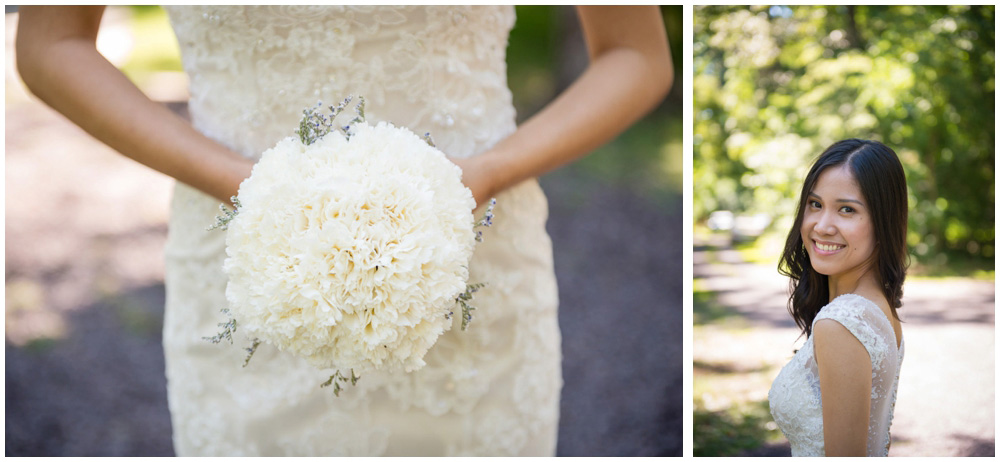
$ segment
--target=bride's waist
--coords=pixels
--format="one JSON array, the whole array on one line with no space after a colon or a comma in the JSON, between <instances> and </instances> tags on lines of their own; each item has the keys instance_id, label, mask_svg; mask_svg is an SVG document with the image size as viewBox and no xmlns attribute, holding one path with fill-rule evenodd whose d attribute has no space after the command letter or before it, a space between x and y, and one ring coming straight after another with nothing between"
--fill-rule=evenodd
<instances>
[{"instance_id":1,"label":"bride's waist","mask_svg":"<svg viewBox=\"0 0 1000 462\"><path fill-rule=\"evenodd\" d=\"M308 103L294 103L307 100L301 97L287 101L253 104L254 96L246 98L251 104L233 105L226 95L216 95L210 98L191 98L189 105L192 123L202 133L246 157L255 158L285 137L292 136L299 125L303 110L321 101L326 105L335 104L351 94L356 102L359 95L366 98L365 116L369 124L385 121L407 129L419 135L430 133L438 147L449 156L461 158L473 156L490 148L516 129L514 108L500 96L491 100L478 99L429 102L421 101L384 103L398 96L384 91L367 91L363 87L333 97L310 99ZM336 120L345 124L352 118L355 104Z\"/></svg>"}]
</instances>

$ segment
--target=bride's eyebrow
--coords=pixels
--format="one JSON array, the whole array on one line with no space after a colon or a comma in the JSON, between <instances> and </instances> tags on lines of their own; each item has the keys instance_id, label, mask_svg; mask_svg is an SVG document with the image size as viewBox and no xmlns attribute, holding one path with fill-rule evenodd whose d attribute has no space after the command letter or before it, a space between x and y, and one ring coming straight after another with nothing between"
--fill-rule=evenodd
<instances>
[{"instance_id":1,"label":"bride's eyebrow","mask_svg":"<svg viewBox=\"0 0 1000 462\"><path fill-rule=\"evenodd\" d=\"M837 199L833 202L842 203L851 203L859 205L865 207L864 203L858 200L854 199L842 198ZM810 192L808 195L809 198L814 198L822 201L822 197L814 192Z\"/></svg>"},{"instance_id":2,"label":"bride's eyebrow","mask_svg":"<svg viewBox=\"0 0 1000 462\"><path fill-rule=\"evenodd\" d=\"M858 200L852 199L838 199L834 202L843 203L851 203L859 205L863 207L865 206L864 203Z\"/></svg>"}]
</instances>

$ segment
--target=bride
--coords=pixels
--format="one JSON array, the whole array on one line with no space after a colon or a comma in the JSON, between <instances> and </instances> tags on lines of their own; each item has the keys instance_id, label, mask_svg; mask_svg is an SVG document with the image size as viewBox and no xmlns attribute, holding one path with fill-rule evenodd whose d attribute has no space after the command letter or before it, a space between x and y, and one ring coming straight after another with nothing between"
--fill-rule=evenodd
<instances>
[{"instance_id":1,"label":"bride","mask_svg":"<svg viewBox=\"0 0 1000 462\"><path fill-rule=\"evenodd\" d=\"M547 204L535 177L569 163L618 135L663 98L673 78L664 28L657 7L578 7L578 13L590 56L589 68L559 97L520 126L515 126L505 64L506 39L515 19L513 7L190 6L168 8L190 80L190 124L147 98L94 49L103 7L26 7L21 7L16 48L20 75L34 94L100 140L134 160L177 179L165 252L167 297L163 337L175 450L178 455L551 455L555 452L561 382L557 295L549 238L545 231ZM466 333L454 327L428 352L425 368L410 374L369 374L337 397L316 385L328 376L296 357L262 346L248 367L241 368L243 351L207 343L201 338L215 333L225 304L224 233L206 231L222 202L234 195L261 152L293 133L303 109L319 101L335 102L350 94L366 96L369 122L385 120L433 136L438 147L463 169L463 181L480 205L495 195L497 221L470 264L470 280L491 282L477 297L477 318Z\"/></svg>"},{"instance_id":2,"label":"bride","mask_svg":"<svg viewBox=\"0 0 1000 462\"><path fill-rule=\"evenodd\" d=\"M891 149L879 142L850 139L834 143L813 163L802 188L797 215L780 261L780 271L791 278L792 291L788 309L808 340L774 380L769 395L772 417L789 440L793 456L887 456L890 442L890 429L904 347L897 310L900 306L906 266L907 186L900 161Z\"/></svg>"}]
</instances>

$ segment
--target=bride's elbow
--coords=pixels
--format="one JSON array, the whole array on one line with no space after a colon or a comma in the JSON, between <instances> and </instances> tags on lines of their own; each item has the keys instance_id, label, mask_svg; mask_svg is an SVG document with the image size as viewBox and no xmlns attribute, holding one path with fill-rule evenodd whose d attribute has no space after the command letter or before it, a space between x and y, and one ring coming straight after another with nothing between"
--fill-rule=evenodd
<instances>
[{"instance_id":1,"label":"bride's elbow","mask_svg":"<svg viewBox=\"0 0 1000 462\"><path fill-rule=\"evenodd\" d=\"M16 36L14 46L16 69L27 88L37 95L40 91L44 93L48 87L56 84L51 81L59 81L61 76L82 70L72 67L79 64L76 59L71 66L66 60L91 50L96 54L96 38L104 8L99 6L24 6L19 9Z\"/></svg>"},{"instance_id":2,"label":"bride's elbow","mask_svg":"<svg viewBox=\"0 0 1000 462\"><path fill-rule=\"evenodd\" d=\"M44 31L39 30L31 21L26 21L22 19L17 31L14 46L16 69L21 79L28 90L36 96L43 97L46 93L47 83L52 79L48 76L53 72L60 72L57 54L54 49L58 42Z\"/></svg>"},{"instance_id":3,"label":"bride's elbow","mask_svg":"<svg viewBox=\"0 0 1000 462\"><path fill-rule=\"evenodd\" d=\"M652 70L651 75L653 99L659 102L663 100L671 90L674 80L674 69L669 56L654 60L651 63Z\"/></svg>"},{"instance_id":4,"label":"bride's elbow","mask_svg":"<svg viewBox=\"0 0 1000 462\"><path fill-rule=\"evenodd\" d=\"M673 85L675 74L671 52L669 47L669 43L664 36L662 40L651 40L645 43L640 49L649 73L653 93L657 102L662 101L669 93Z\"/></svg>"},{"instance_id":5,"label":"bride's elbow","mask_svg":"<svg viewBox=\"0 0 1000 462\"><path fill-rule=\"evenodd\" d=\"M639 85L641 98L647 108L646 111L651 110L657 106L665 99L673 85L674 77L674 71L669 56L663 57L659 56L651 57L647 56L643 59L642 66L636 69L642 77Z\"/></svg>"},{"instance_id":6,"label":"bride's elbow","mask_svg":"<svg viewBox=\"0 0 1000 462\"><path fill-rule=\"evenodd\" d=\"M20 27L17 33L14 46L15 52L15 61L17 72L26 86L33 92L35 91L35 83L39 74L40 64L40 59L44 55L37 50L37 42L33 43L30 34L26 33L23 27Z\"/></svg>"},{"instance_id":7,"label":"bride's elbow","mask_svg":"<svg viewBox=\"0 0 1000 462\"><path fill-rule=\"evenodd\" d=\"M643 107L648 111L659 105L669 92L672 86L674 78L674 72L669 53L652 53L639 49L623 47L609 53L605 68L612 68L615 81L625 82L625 86L631 88L630 92L634 102Z\"/></svg>"},{"instance_id":8,"label":"bride's elbow","mask_svg":"<svg viewBox=\"0 0 1000 462\"><path fill-rule=\"evenodd\" d=\"M660 104L670 91L674 81L674 69L669 51L667 51L665 43L662 49L650 50L634 50L633 56L639 58L633 61L633 71L641 76L641 86L644 100L650 103L652 107Z\"/></svg>"}]
</instances>

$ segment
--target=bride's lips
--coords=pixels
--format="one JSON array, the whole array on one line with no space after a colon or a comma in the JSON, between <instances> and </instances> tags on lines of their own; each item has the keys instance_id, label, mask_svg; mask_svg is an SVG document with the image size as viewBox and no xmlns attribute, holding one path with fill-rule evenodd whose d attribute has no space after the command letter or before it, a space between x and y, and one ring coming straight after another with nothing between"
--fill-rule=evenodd
<instances>
[{"instance_id":1,"label":"bride's lips","mask_svg":"<svg viewBox=\"0 0 1000 462\"><path fill-rule=\"evenodd\" d=\"M845 244L840 244L831 242L821 241L813 239L813 247L815 252L820 255L832 255L847 247Z\"/></svg>"}]
</instances>

